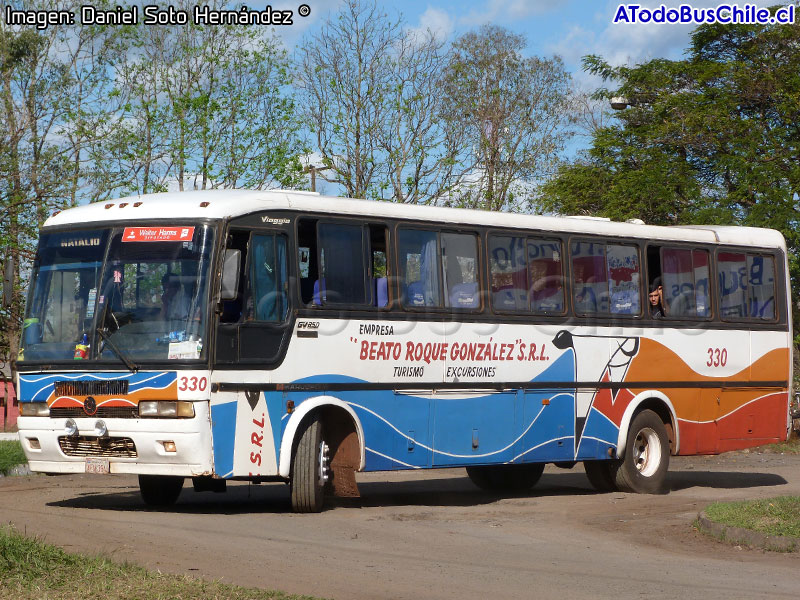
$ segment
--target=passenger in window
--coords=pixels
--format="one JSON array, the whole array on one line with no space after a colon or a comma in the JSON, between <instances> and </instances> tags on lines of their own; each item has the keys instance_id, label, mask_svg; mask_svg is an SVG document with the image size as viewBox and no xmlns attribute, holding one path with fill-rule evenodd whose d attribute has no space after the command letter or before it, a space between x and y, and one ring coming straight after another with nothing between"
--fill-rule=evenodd
<instances>
[{"instance_id":1,"label":"passenger in window","mask_svg":"<svg viewBox=\"0 0 800 600\"><path fill-rule=\"evenodd\" d=\"M660 319L664 318L663 299L663 288L660 277L657 277L651 284L649 288L649 300L650 314L651 318Z\"/></svg>"}]
</instances>

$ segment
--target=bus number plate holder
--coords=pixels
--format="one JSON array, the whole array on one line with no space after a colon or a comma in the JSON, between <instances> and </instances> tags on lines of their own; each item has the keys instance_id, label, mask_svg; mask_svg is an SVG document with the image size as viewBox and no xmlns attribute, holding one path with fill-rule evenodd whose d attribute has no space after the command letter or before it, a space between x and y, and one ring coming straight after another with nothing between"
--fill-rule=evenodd
<instances>
[{"instance_id":1,"label":"bus number plate holder","mask_svg":"<svg viewBox=\"0 0 800 600\"><path fill-rule=\"evenodd\" d=\"M110 474L110 462L108 458L86 458L85 465L85 472L95 474Z\"/></svg>"}]
</instances>

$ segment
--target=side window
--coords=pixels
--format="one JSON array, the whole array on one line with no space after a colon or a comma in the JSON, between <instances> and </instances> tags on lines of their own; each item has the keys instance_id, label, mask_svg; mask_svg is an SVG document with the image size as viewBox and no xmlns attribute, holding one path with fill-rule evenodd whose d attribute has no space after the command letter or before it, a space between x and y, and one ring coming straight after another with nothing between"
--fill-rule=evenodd
<instances>
[{"instance_id":1,"label":"side window","mask_svg":"<svg viewBox=\"0 0 800 600\"><path fill-rule=\"evenodd\" d=\"M774 320L777 314L776 307L775 264L772 256L762 255L748 255L748 280L750 289L749 300L749 317L767 320Z\"/></svg>"},{"instance_id":2,"label":"side window","mask_svg":"<svg viewBox=\"0 0 800 600\"><path fill-rule=\"evenodd\" d=\"M608 313L609 309L608 284L606 266L605 245L597 242L583 241L572 241L571 246L571 254L573 281L573 301L576 314L585 314Z\"/></svg>"},{"instance_id":3,"label":"side window","mask_svg":"<svg viewBox=\"0 0 800 600\"><path fill-rule=\"evenodd\" d=\"M360 225L321 223L318 227L318 234L320 249L319 259L321 275L318 284L318 294L322 304L366 304L368 300L366 264L364 258L365 250L364 227Z\"/></svg>"},{"instance_id":4,"label":"side window","mask_svg":"<svg viewBox=\"0 0 800 600\"><path fill-rule=\"evenodd\" d=\"M559 240L529 239L527 244L529 279L530 283L529 288L530 310L539 313L545 313L560 314L564 312L563 268L561 243Z\"/></svg>"},{"instance_id":5,"label":"side window","mask_svg":"<svg viewBox=\"0 0 800 600\"><path fill-rule=\"evenodd\" d=\"M708 252L704 250L694 250L674 248L661 248L661 269L663 285L663 299L667 318L688 318L705 317L710 316L710 299L708 295L709 261Z\"/></svg>"},{"instance_id":6,"label":"side window","mask_svg":"<svg viewBox=\"0 0 800 600\"><path fill-rule=\"evenodd\" d=\"M718 252L718 270L721 316L727 320L752 319L774 320L776 315L775 300L775 273L774 260L771 256L734 252Z\"/></svg>"},{"instance_id":7,"label":"side window","mask_svg":"<svg viewBox=\"0 0 800 600\"><path fill-rule=\"evenodd\" d=\"M614 314L637 315L641 314L641 273L638 249L633 246L615 245L609 244L606 248L610 304L610 312Z\"/></svg>"},{"instance_id":8,"label":"side window","mask_svg":"<svg viewBox=\"0 0 800 600\"><path fill-rule=\"evenodd\" d=\"M388 305L389 301L389 291L388 278L389 274L387 252L387 231L385 225L370 225L369 229L370 235L371 273L371 277L373 292L373 305L377 307L384 307Z\"/></svg>"},{"instance_id":9,"label":"side window","mask_svg":"<svg viewBox=\"0 0 800 600\"><path fill-rule=\"evenodd\" d=\"M489 239L490 285L492 306L495 310L506 311L528 311L528 276L526 254L526 238L510 236L497 236L491 235Z\"/></svg>"},{"instance_id":10,"label":"side window","mask_svg":"<svg viewBox=\"0 0 800 600\"><path fill-rule=\"evenodd\" d=\"M477 240L476 236L469 234L462 234L442 233L441 237L442 255L442 265L445 293L445 305L452 308L461 309L474 309L480 306L478 275Z\"/></svg>"},{"instance_id":11,"label":"side window","mask_svg":"<svg viewBox=\"0 0 800 600\"><path fill-rule=\"evenodd\" d=\"M561 244L560 240L540 239L530 239L512 236L489 236L489 250L491 278L491 298L494 309L502 311L518 311L559 314L564 312L563 265Z\"/></svg>"},{"instance_id":12,"label":"side window","mask_svg":"<svg viewBox=\"0 0 800 600\"><path fill-rule=\"evenodd\" d=\"M249 273L250 293L247 310L248 320L267 322L280 322L285 319L288 307L287 294L288 287L287 278L287 244L285 236L281 235L261 234L254 234L251 239L250 246L250 258Z\"/></svg>"},{"instance_id":13,"label":"side window","mask_svg":"<svg viewBox=\"0 0 800 600\"><path fill-rule=\"evenodd\" d=\"M442 305L440 290L441 288L438 261L438 253L437 234L431 231L408 229L398 229L398 258L401 282L402 304L407 307L438 307Z\"/></svg>"}]
</instances>

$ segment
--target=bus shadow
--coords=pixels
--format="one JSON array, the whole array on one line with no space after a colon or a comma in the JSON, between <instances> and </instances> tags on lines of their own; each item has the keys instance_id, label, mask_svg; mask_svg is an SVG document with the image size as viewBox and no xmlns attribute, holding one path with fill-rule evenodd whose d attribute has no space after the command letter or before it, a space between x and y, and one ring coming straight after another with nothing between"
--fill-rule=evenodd
<instances>
[{"instance_id":1,"label":"bus shadow","mask_svg":"<svg viewBox=\"0 0 800 600\"><path fill-rule=\"evenodd\" d=\"M46 506L95 510L142 512L157 512L172 513L230 515L264 513L291 513L287 486L275 484L254 486L240 485L230 487L226 493L195 492L190 485L185 485L176 504L168 507L153 507L145 505L138 490L111 492L88 492L72 498L47 503Z\"/></svg>"},{"instance_id":2,"label":"bus shadow","mask_svg":"<svg viewBox=\"0 0 800 600\"><path fill-rule=\"evenodd\" d=\"M333 502L339 505L357 505L362 507L401 506L451 506L466 507L490 504L504 498L532 498L554 496L592 495L593 491L582 474L575 473L567 476L563 474L553 475L545 474L537 485L530 489L522 492L490 492L479 489L466 476L435 479L430 478L406 481L358 483L362 498L356 499L334 499Z\"/></svg>"},{"instance_id":3,"label":"bus shadow","mask_svg":"<svg viewBox=\"0 0 800 600\"><path fill-rule=\"evenodd\" d=\"M788 484L787 480L780 476L772 473L751 472L705 471L677 471L668 473L667 484L669 491L677 491L690 488L699 487L722 489L750 488L757 487L779 486Z\"/></svg>"},{"instance_id":4,"label":"bus shadow","mask_svg":"<svg viewBox=\"0 0 800 600\"><path fill-rule=\"evenodd\" d=\"M429 478L401 481L359 482L361 498L330 498L326 500L325 510L340 508L373 508L407 506L464 507L484 505L506 498L537 498L565 496L581 496L597 494L582 471L560 473L546 473L535 487L522 493L496 493L480 490L466 477ZM170 507L161 508L145 506L137 489L128 488L124 491L104 492L85 492L75 497L47 503L53 507L117 511L228 515L270 513L274 514L291 513L288 486L281 484L232 485L224 495L207 492L195 492L190 485L186 485L177 503ZM782 486L788 484L787 480L777 474L756 472L702 471L672 471L667 476L667 491L678 491L691 488L706 488L729 489Z\"/></svg>"}]
</instances>

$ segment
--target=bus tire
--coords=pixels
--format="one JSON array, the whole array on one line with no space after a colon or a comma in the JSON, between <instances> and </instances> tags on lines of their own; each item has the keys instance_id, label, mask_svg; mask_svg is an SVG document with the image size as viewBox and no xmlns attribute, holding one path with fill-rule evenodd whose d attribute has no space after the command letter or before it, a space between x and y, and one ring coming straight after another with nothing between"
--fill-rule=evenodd
<instances>
[{"instance_id":1,"label":"bus tire","mask_svg":"<svg viewBox=\"0 0 800 600\"><path fill-rule=\"evenodd\" d=\"M146 505L154 507L167 507L173 505L177 500L181 492L184 481L184 477L174 476L148 475L139 475L138 477L141 496Z\"/></svg>"},{"instance_id":2,"label":"bus tire","mask_svg":"<svg viewBox=\"0 0 800 600\"><path fill-rule=\"evenodd\" d=\"M612 470L615 476L615 482L619 490L628 492L652 494L663 493L670 456L670 445L666 429L662 420L656 413L650 410L643 410L634 417L628 431L624 459L613 464Z\"/></svg>"},{"instance_id":3,"label":"bus tire","mask_svg":"<svg viewBox=\"0 0 800 600\"><path fill-rule=\"evenodd\" d=\"M523 492L533 487L540 479L545 466L542 462L533 464L507 465L473 466L466 467L467 474L473 483L484 491L495 492Z\"/></svg>"},{"instance_id":4,"label":"bus tire","mask_svg":"<svg viewBox=\"0 0 800 600\"><path fill-rule=\"evenodd\" d=\"M326 445L323 439L322 424L318 416L314 415L305 420L298 433L299 437L292 460L290 485L291 505L294 512L303 513L320 512L323 507L325 482L323 470L325 461L327 463Z\"/></svg>"},{"instance_id":5,"label":"bus tire","mask_svg":"<svg viewBox=\"0 0 800 600\"><path fill-rule=\"evenodd\" d=\"M588 479L591 485L599 492L612 492L618 490L615 479L615 469L617 461L605 460L595 460L591 461L584 461L583 465Z\"/></svg>"}]
</instances>

